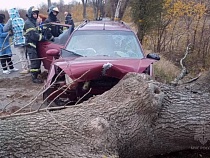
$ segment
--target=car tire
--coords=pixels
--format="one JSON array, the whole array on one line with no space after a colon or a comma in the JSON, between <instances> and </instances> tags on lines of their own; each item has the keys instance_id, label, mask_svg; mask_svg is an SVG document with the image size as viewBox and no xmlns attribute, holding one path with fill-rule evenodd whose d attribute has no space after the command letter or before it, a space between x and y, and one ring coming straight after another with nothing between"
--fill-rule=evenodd
<instances>
[{"instance_id":1,"label":"car tire","mask_svg":"<svg viewBox=\"0 0 210 158\"><path fill-rule=\"evenodd\" d=\"M60 105L57 103L56 104L56 100L51 103L51 100L47 99L48 100L45 100L53 91L54 90L50 88L46 90L43 94L43 102L44 100L43 104L44 107L49 107L47 106L52 107L55 107L62 106ZM49 105L50 103L50 106Z\"/></svg>"}]
</instances>

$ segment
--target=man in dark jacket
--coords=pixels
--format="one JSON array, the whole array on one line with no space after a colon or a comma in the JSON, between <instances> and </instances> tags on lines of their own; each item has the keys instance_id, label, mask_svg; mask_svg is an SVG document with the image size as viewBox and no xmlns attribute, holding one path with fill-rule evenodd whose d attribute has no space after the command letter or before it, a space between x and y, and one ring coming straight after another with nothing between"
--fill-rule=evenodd
<instances>
[{"instance_id":1,"label":"man in dark jacket","mask_svg":"<svg viewBox=\"0 0 210 158\"><path fill-rule=\"evenodd\" d=\"M57 18L57 16L59 12L58 8L54 6L51 6L48 10L48 17L44 22L45 24L50 23L60 23L60 22ZM44 25L44 29L47 30L45 29L50 29L52 34L54 37L58 37L63 31L61 26L57 26L56 24L56 26L52 24L48 24L50 25Z\"/></svg>"},{"instance_id":2,"label":"man in dark jacket","mask_svg":"<svg viewBox=\"0 0 210 158\"><path fill-rule=\"evenodd\" d=\"M70 13L66 12L64 12L65 18L65 24L72 25L72 29L74 29L74 25L75 27L74 22L72 18L72 15Z\"/></svg>"},{"instance_id":3,"label":"man in dark jacket","mask_svg":"<svg viewBox=\"0 0 210 158\"><path fill-rule=\"evenodd\" d=\"M27 53L30 59L31 64L30 73L31 71L32 81L35 83L42 83L42 81L36 77L38 77L39 76L37 75L41 73L40 67L41 65L41 60L36 58L39 58L38 55L36 48L37 42L39 41L43 41L44 39L44 38L41 33L40 35L39 32L36 26L36 21L38 17L39 11L33 6L29 8L27 12L27 20L25 21L24 30L25 30L26 44L27 44L26 49Z\"/></svg>"}]
</instances>

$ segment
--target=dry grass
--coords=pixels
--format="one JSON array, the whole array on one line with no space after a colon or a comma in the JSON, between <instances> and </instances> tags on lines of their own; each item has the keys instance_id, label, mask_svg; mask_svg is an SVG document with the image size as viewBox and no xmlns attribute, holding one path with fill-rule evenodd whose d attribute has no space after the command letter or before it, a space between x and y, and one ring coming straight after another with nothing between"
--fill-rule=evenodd
<instances>
[{"instance_id":1,"label":"dry grass","mask_svg":"<svg viewBox=\"0 0 210 158\"><path fill-rule=\"evenodd\" d=\"M163 56L159 55L160 56L160 60L156 62L153 64L154 72L154 76L155 80L160 81L158 82L169 83L175 79L178 74L179 74L181 70L176 66L175 66L173 62L168 60ZM144 49L144 45L143 47L145 55L150 54L148 53L153 53L152 50Z\"/></svg>"},{"instance_id":2,"label":"dry grass","mask_svg":"<svg viewBox=\"0 0 210 158\"><path fill-rule=\"evenodd\" d=\"M166 60L163 56L161 56L161 60L155 63L154 64L154 75L156 80L164 83L169 83L175 79L178 74L179 74L181 70L170 61Z\"/></svg>"}]
</instances>

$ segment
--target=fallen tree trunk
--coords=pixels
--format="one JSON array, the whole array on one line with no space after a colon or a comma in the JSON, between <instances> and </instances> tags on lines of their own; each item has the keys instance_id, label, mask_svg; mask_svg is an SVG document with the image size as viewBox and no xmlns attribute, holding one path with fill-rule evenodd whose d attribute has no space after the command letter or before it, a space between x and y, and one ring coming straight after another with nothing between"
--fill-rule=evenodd
<instances>
[{"instance_id":1,"label":"fallen tree trunk","mask_svg":"<svg viewBox=\"0 0 210 158\"><path fill-rule=\"evenodd\" d=\"M210 77L208 76L197 82L198 84L175 87L149 80L148 76L132 73L128 73L115 87L103 94L78 105L63 110L51 112L43 112L27 116L23 116L8 118L0 120L0 157L84 157L98 157L114 157L129 158L146 157L170 152L200 147L204 149L209 147L210 134L210 104L209 93L207 88L202 91L201 87L207 87L206 80Z\"/></svg>"}]
</instances>

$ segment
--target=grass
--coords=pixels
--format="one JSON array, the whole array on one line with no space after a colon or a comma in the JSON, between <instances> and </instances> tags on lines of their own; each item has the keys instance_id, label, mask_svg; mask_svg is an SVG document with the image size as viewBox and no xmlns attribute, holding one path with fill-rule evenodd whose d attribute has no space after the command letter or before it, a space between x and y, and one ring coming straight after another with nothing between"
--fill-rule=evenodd
<instances>
[{"instance_id":1,"label":"grass","mask_svg":"<svg viewBox=\"0 0 210 158\"><path fill-rule=\"evenodd\" d=\"M175 79L178 74L179 74L181 70L170 61L166 60L162 55L160 60L161 61L159 61L155 63L154 64L154 76L157 81L165 83L169 83Z\"/></svg>"}]
</instances>

